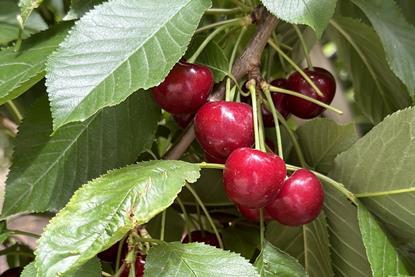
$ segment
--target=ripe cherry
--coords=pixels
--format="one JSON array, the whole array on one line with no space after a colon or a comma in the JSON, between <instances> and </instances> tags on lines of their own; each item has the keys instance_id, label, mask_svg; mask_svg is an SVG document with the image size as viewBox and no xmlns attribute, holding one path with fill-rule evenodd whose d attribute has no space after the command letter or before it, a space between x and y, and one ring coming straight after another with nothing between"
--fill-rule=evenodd
<instances>
[{"instance_id":1,"label":"ripe cherry","mask_svg":"<svg viewBox=\"0 0 415 277\"><path fill-rule=\"evenodd\" d=\"M201 65L179 61L173 68L162 83L152 89L152 93L156 102L164 109L169 112L175 114L184 114L196 112L198 108L205 103L213 87L214 81L212 72L208 67Z\"/></svg>"},{"instance_id":2,"label":"ripe cherry","mask_svg":"<svg viewBox=\"0 0 415 277\"><path fill-rule=\"evenodd\" d=\"M320 89L324 96L319 96L316 92L298 72L295 72L290 75L288 79L288 83L289 89L310 97L325 103L330 104L334 97L336 89L336 83L334 78L330 72L322 68L314 67L314 70L304 69L304 71L318 88ZM287 103L288 109L291 113L300 118L307 119L313 118L321 114L325 109L315 104L303 99L291 95L287 95Z\"/></svg>"},{"instance_id":3,"label":"ripe cherry","mask_svg":"<svg viewBox=\"0 0 415 277\"><path fill-rule=\"evenodd\" d=\"M21 276L21 274L24 268L22 267L13 267L15 268L11 268L3 272L0 276L3 277L16 277Z\"/></svg>"},{"instance_id":4,"label":"ripe cherry","mask_svg":"<svg viewBox=\"0 0 415 277\"><path fill-rule=\"evenodd\" d=\"M203 242L212 246L218 247L219 249L220 245L219 242L217 239L215 234L205 231L203 232L199 230L195 231L192 231L190 234L192 243L193 242ZM183 243L189 243L190 241L189 235L186 235L182 240Z\"/></svg>"},{"instance_id":5,"label":"ripe cherry","mask_svg":"<svg viewBox=\"0 0 415 277\"><path fill-rule=\"evenodd\" d=\"M99 258L104 261L109 262L115 262L117 257L117 254L119 246L119 242L117 242L109 248L97 254L98 258ZM124 243L122 247L121 257L122 259L126 256L128 251L128 247L127 243Z\"/></svg>"},{"instance_id":6,"label":"ripe cherry","mask_svg":"<svg viewBox=\"0 0 415 277\"><path fill-rule=\"evenodd\" d=\"M238 209L240 212L247 220L255 222L259 222L260 220L260 210L256 208L249 208L238 205ZM272 220L272 218L264 208L263 213L264 217L264 221L268 221Z\"/></svg>"},{"instance_id":7,"label":"ripe cherry","mask_svg":"<svg viewBox=\"0 0 415 277\"><path fill-rule=\"evenodd\" d=\"M138 277L143 277L144 275L145 260L145 256L140 255L142 254L137 253L135 264L135 276ZM130 269L129 268L125 268L120 275L120 277L128 277Z\"/></svg>"},{"instance_id":8,"label":"ripe cherry","mask_svg":"<svg viewBox=\"0 0 415 277\"><path fill-rule=\"evenodd\" d=\"M251 146L254 142L253 129L253 123L252 108L248 105L244 103L218 101L207 103L202 106L196 114L194 120L196 138L205 152L209 153L210 155L219 159L226 159L231 152L238 148Z\"/></svg>"},{"instance_id":9,"label":"ripe cherry","mask_svg":"<svg viewBox=\"0 0 415 277\"><path fill-rule=\"evenodd\" d=\"M321 184L318 178L311 172L305 169L299 169L292 174L284 183L281 191L275 200L270 205L266 207L267 212L275 219L282 224L293 226L297 226L309 223L317 217L321 211L324 200L324 192Z\"/></svg>"},{"instance_id":10,"label":"ripe cherry","mask_svg":"<svg viewBox=\"0 0 415 277\"><path fill-rule=\"evenodd\" d=\"M239 205L250 208L260 208L264 207L274 200L281 188L286 175L286 168L285 163L281 158L274 154L270 154L257 150L249 148L241 148L232 152L226 161L223 175L224 179L225 190L229 198L234 202Z\"/></svg>"},{"instance_id":11,"label":"ripe cherry","mask_svg":"<svg viewBox=\"0 0 415 277\"><path fill-rule=\"evenodd\" d=\"M173 118L179 126L180 127L183 129L187 128L187 127L192 120L194 116L194 114L176 114L172 116L174 117Z\"/></svg>"}]
</instances>

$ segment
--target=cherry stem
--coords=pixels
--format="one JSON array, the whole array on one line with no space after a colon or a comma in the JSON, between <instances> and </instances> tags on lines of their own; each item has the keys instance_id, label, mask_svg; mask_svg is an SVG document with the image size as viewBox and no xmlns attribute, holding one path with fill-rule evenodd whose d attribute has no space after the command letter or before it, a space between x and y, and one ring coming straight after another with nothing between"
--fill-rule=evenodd
<instances>
[{"instance_id":1,"label":"cherry stem","mask_svg":"<svg viewBox=\"0 0 415 277\"><path fill-rule=\"evenodd\" d=\"M260 248L262 252L264 245L264 235L265 231L264 220L264 215L263 208L261 208L259 209L260 215Z\"/></svg>"},{"instance_id":2,"label":"cherry stem","mask_svg":"<svg viewBox=\"0 0 415 277\"><path fill-rule=\"evenodd\" d=\"M270 108L274 121L275 127L276 136L277 140L278 154L283 160L283 154L282 141L280 128L279 124L278 113L273 102L271 94L269 90L265 85L262 89L266 97L268 103L268 107Z\"/></svg>"},{"instance_id":3,"label":"cherry stem","mask_svg":"<svg viewBox=\"0 0 415 277\"><path fill-rule=\"evenodd\" d=\"M259 123L258 129L259 139L260 149L264 152L266 152L265 139L264 131L264 127L261 108L262 104L261 98L259 98L257 102L257 109L258 125Z\"/></svg>"},{"instance_id":4,"label":"cherry stem","mask_svg":"<svg viewBox=\"0 0 415 277\"><path fill-rule=\"evenodd\" d=\"M38 239L39 237L40 239L40 236L36 234L32 233L19 230L9 230L7 231L11 234L9 235L21 235L30 237Z\"/></svg>"},{"instance_id":5,"label":"cherry stem","mask_svg":"<svg viewBox=\"0 0 415 277\"><path fill-rule=\"evenodd\" d=\"M330 178L325 175L315 171L311 170L309 170L313 173L320 179L325 183L329 184L348 198L351 202L357 206L358 205L358 201L355 195L346 188L343 184L336 181ZM286 164L287 168L287 170L291 171L295 171L302 168L292 165Z\"/></svg>"},{"instance_id":6,"label":"cherry stem","mask_svg":"<svg viewBox=\"0 0 415 277\"><path fill-rule=\"evenodd\" d=\"M124 270L126 266L126 265L124 262L121 266L113 276L114 277L119 277Z\"/></svg>"},{"instance_id":7,"label":"cherry stem","mask_svg":"<svg viewBox=\"0 0 415 277\"><path fill-rule=\"evenodd\" d=\"M230 0L230 2L232 2L236 5L242 9L247 10L251 10L251 8L247 5L238 0Z\"/></svg>"},{"instance_id":8,"label":"cherry stem","mask_svg":"<svg viewBox=\"0 0 415 277\"><path fill-rule=\"evenodd\" d=\"M228 73L230 74L232 70L232 67L234 63L237 51L239 47L241 40L247 29L247 28L248 27L244 26L242 27L237 39L232 52L231 55L228 66Z\"/></svg>"},{"instance_id":9,"label":"cherry stem","mask_svg":"<svg viewBox=\"0 0 415 277\"><path fill-rule=\"evenodd\" d=\"M185 233L188 234L190 239L190 231L189 224L190 222L193 226L194 225L189 216L185 207L183 203L179 197L176 197L176 200L181 209L184 216L185 222Z\"/></svg>"},{"instance_id":10,"label":"cherry stem","mask_svg":"<svg viewBox=\"0 0 415 277\"><path fill-rule=\"evenodd\" d=\"M235 18L218 22L217 22L207 25L201 27L195 31L195 34L220 26L224 25L228 26L235 25L239 24L244 21L244 18L242 17L238 18Z\"/></svg>"},{"instance_id":11,"label":"cherry stem","mask_svg":"<svg viewBox=\"0 0 415 277\"><path fill-rule=\"evenodd\" d=\"M275 92L286 94L300 98L301 98L308 101L313 103L326 109L330 110L339 114L343 114L344 113L340 110L329 105L325 103L308 96L302 94L294 91L281 88L272 86L270 84L269 89L270 91Z\"/></svg>"},{"instance_id":12,"label":"cherry stem","mask_svg":"<svg viewBox=\"0 0 415 277\"><path fill-rule=\"evenodd\" d=\"M212 228L219 243L220 248L224 249L223 243L215 224L214 224L213 220L203 202L198 195L194 189L187 183L185 185L187 189L188 189L195 199L205 214Z\"/></svg>"},{"instance_id":13,"label":"cherry stem","mask_svg":"<svg viewBox=\"0 0 415 277\"><path fill-rule=\"evenodd\" d=\"M289 57L283 52L275 42L270 39L269 38L268 42L271 46L272 47L287 61L296 71L300 73L300 74L315 91L320 97L323 97L324 95L321 91L314 83L304 71Z\"/></svg>"},{"instance_id":14,"label":"cherry stem","mask_svg":"<svg viewBox=\"0 0 415 277\"><path fill-rule=\"evenodd\" d=\"M224 164L212 163L201 162L197 165L201 168L208 169L218 169L223 170L224 168Z\"/></svg>"},{"instance_id":15,"label":"cherry stem","mask_svg":"<svg viewBox=\"0 0 415 277\"><path fill-rule=\"evenodd\" d=\"M198 48L194 53L188 60L189 63L194 63L199 55L201 54L204 49L215 36L225 29L229 27L228 25L223 25L215 30L207 36L204 40L199 46Z\"/></svg>"},{"instance_id":16,"label":"cherry stem","mask_svg":"<svg viewBox=\"0 0 415 277\"><path fill-rule=\"evenodd\" d=\"M237 13L242 11L243 10L239 7L237 7L235 8L227 9L223 8L211 8L206 11L206 14L210 14L214 15L219 14L219 15L224 14L232 14Z\"/></svg>"},{"instance_id":17,"label":"cherry stem","mask_svg":"<svg viewBox=\"0 0 415 277\"><path fill-rule=\"evenodd\" d=\"M112 277L112 275L104 271L101 271L102 276L107 277Z\"/></svg>"},{"instance_id":18,"label":"cherry stem","mask_svg":"<svg viewBox=\"0 0 415 277\"><path fill-rule=\"evenodd\" d=\"M12 100L10 100L6 102L6 105L9 110L15 119L16 124L17 123L20 123L22 121L23 117L19 109Z\"/></svg>"},{"instance_id":19,"label":"cherry stem","mask_svg":"<svg viewBox=\"0 0 415 277\"><path fill-rule=\"evenodd\" d=\"M231 79L229 78L227 78L226 81L225 99L225 101L231 101L231 92L230 94L231 88Z\"/></svg>"},{"instance_id":20,"label":"cherry stem","mask_svg":"<svg viewBox=\"0 0 415 277\"><path fill-rule=\"evenodd\" d=\"M254 79L248 81L246 86L250 92L251 96L253 112L254 129L255 143L255 149L261 150L260 143L259 135L258 120L258 113L257 108L258 110L257 104L256 91L256 87L255 89L256 83Z\"/></svg>"},{"instance_id":21,"label":"cherry stem","mask_svg":"<svg viewBox=\"0 0 415 277\"><path fill-rule=\"evenodd\" d=\"M119 243L117 250L116 264L115 267L117 269L120 267L122 251L123 245L128 236L126 234L121 240Z\"/></svg>"},{"instance_id":22,"label":"cherry stem","mask_svg":"<svg viewBox=\"0 0 415 277\"><path fill-rule=\"evenodd\" d=\"M299 38L305 57L308 67L310 70L314 70L313 67L309 54L309 52L306 44L302 33L297 25L294 24L292 25Z\"/></svg>"},{"instance_id":23,"label":"cherry stem","mask_svg":"<svg viewBox=\"0 0 415 277\"><path fill-rule=\"evenodd\" d=\"M160 239L160 240L164 241L165 232L166 216L166 210L163 210L162 215L161 222Z\"/></svg>"}]
</instances>

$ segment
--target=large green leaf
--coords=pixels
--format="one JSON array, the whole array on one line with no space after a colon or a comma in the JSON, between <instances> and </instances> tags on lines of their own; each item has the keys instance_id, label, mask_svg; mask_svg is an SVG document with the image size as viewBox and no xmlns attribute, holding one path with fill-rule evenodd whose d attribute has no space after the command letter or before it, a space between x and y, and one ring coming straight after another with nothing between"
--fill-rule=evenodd
<instances>
[{"instance_id":1,"label":"large green leaf","mask_svg":"<svg viewBox=\"0 0 415 277\"><path fill-rule=\"evenodd\" d=\"M350 148L357 139L357 134L354 125L351 124L347 125L338 125L332 120L320 118L322 119L316 119L307 122L296 130L296 134L306 160L307 164L311 166L316 170L322 173L328 173L332 167L336 156L342 152Z\"/></svg>"},{"instance_id":2,"label":"large green leaf","mask_svg":"<svg viewBox=\"0 0 415 277\"><path fill-rule=\"evenodd\" d=\"M265 241L263 250L259 257L258 257L256 261L256 265L261 276L266 277L278 276L287 277L292 277L307 276L301 264L294 258L283 252L274 246L270 242Z\"/></svg>"},{"instance_id":3,"label":"large green leaf","mask_svg":"<svg viewBox=\"0 0 415 277\"><path fill-rule=\"evenodd\" d=\"M358 216L359 224L367 254L371 265L372 271L374 276L402 276L400 275L408 276L409 274L404 265L395 248L376 220L363 205L359 205L358 210Z\"/></svg>"},{"instance_id":4,"label":"large green leaf","mask_svg":"<svg viewBox=\"0 0 415 277\"><path fill-rule=\"evenodd\" d=\"M298 260L304 265L304 246L303 227L293 227L280 224L275 221L271 221L267 226L265 236L266 240L268 241L283 251L294 257Z\"/></svg>"},{"instance_id":5,"label":"large green leaf","mask_svg":"<svg viewBox=\"0 0 415 277\"><path fill-rule=\"evenodd\" d=\"M43 99L35 106L21 126L16 142L13 164L7 181L6 194L2 217L24 212L34 212L53 211L63 207L77 188L82 184L110 169L133 163L141 152L151 146L159 118L159 109L152 100L149 94L143 92L134 94L121 105L103 110L85 122L79 123L72 123L59 130L54 136L50 136L52 129L47 99Z\"/></svg>"},{"instance_id":6,"label":"large green leaf","mask_svg":"<svg viewBox=\"0 0 415 277\"><path fill-rule=\"evenodd\" d=\"M76 19L82 16L87 12L93 8L95 6L105 1L103 0L71 0L71 4L70 9L68 13L65 17L64 20L69 20Z\"/></svg>"},{"instance_id":7,"label":"large green leaf","mask_svg":"<svg viewBox=\"0 0 415 277\"><path fill-rule=\"evenodd\" d=\"M70 23L63 23L58 25L50 30L34 35L28 39L23 41L20 48L17 52L12 48L0 51L0 104L19 96L44 77L45 73L44 71L47 58L64 38L72 24Z\"/></svg>"},{"instance_id":8,"label":"large green leaf","mask_svg":"<svg viewBox=\"0 0 415 277\"><path fill-rule=\"evenodd\" d=\"M38 241L38 248L36 252L36 266L38 270L38 276L51 277L77 268L103 250L109 247L119 240L131 229L147 222L153 217L172 204L177 195L186 181L192 183L198 179L200 169L197 165L179 161L149 161L111 171L81 187L74 195L69 202L51 221Z\"/></svg>"},{"instance_id":9,"label":"large green leaf","mask_svg":"<svg viewBox=\"0 0 415 277\"><path fill-rule=\"evenodd\" d=\"M333 269L336 276L342 276L347 277L351 276L356 277L362 276L363 277L372 276L370 265L367 256L366 256L361 234L359 228L357 217L357 209L342 195L328 185L325 190L325 210L327 218L330 242L331 257Z\"/></svg>"},{"instance_id":10,"label":"large green leaf","mask_svg":"<svg viewBox=\"0 0 415 277\"><path fill-rule=\"evenodd\" d=\"M89 277L100 277L102 276L101 269L101 264L98 258L95 257L80 267L80 268L73 271L59 276L66 277L78 277L82 276ZM32 262L26 266L25 267L21 275L21 277L32 277L36 276L37 272L35 265L35 262Z\"/></svg>"},{"instance_id":11,"label":"large green leaf","mask_svg":"<svg viewBox=\"0 0 415 277\"><path fill-rule=\"evenodd\" d=\"M18 22L17 17L20 12L17 1L13 0L0 0L0 45L3 45L17 39L19 35L19 31L20 27ZM22 35L24 37L28 36L39 31L47 29L48 27L47 25L39 14L34 11L27 20L26 27Z\"/></svg>"},{"instance_id":12,"label":"large green leaf","mask_svg":"<svg viewBox=\"0 0 415 277\"><path fill-rule=\"evenodd\" d=\"M285 1L277 0L261 0L268 10L280 19L296 24L304 24L308 25L314 29L319 37L320 37L327 26L331 17L333 16L336 4L336 0L283 0Z\"/></svg>"},{"instance_id":13,"label":"large green leaf","mask_svg":"<svg viewBox=\"0 0 415 277\"><path fill-rule=\"evenodd\" d=\"M395 74L406 84L411 94L415 94L415 79L412 74L415 72L415 27L407 22L400 9L394 0L352 0L353 3L360 7L369 19L380 38L384 47L389 65Z\"/></svg>"},{"instance_id":14,"label":"large green leaf","mask_svg":"<svg viewBox=\"0 0 415 277\"><path fill-rule=\"evenodd\" d=\"M332 175L336 179L342 183L358 196L363 196L362 201L370 211L376 215L390 232L404 244L415 242L415 211L414 207L415 193L415 172L414 168L415 160L415 107L396 112L375 127L349 150L340 155L336 160Z\"/></svg>"},{"instance_id":15,"label":"large green leaf","mask_svg":"<svg viewBox=\"0 0 415 277\"><path fill-rule=\"evenodd\" d=\"M408 106L412 103L405 86L402 83L389 68L379 38L372 28L361 22L348 18L336 18L332 23L330 30L331 37L336 43L339 55L344 63L351 76L353 83L355 101L363 114L373 123L377 123L390 113Z\"/></svg>"},{"instance_id":16,"label":"large green leaf","mask_svg":"<svg viewBox=\"0 0 415 277\"><path fill-rule=\"evenodd\" d=\"M148 276L168 277L183 276L207 276L211 277L242 276L247 277L254 276L258 276L256 269L246 260L237 254L219 249L211 246L200 243L196 243L182 244L178 242L159 245L151 248L148 254L145 267L145 275Z\"/></svg>"},{"instance_id":17,"label":"large green leaf","mask_svg":"<svg viewBox=\"0 0 415 277\"><path fill-rule=\"evenodd\" d=\"M48 63L46 83L51 104L54 130L70 122L85 120L104 107L118 104L126 99L131 93L141 88L147 89L160 83L179 59L184 53L204 11L211 5L210 0L179 0L175 1L155 0L114 0L97 6L78 21L70 34L51 57Z\"/></svg>"}]
</instances>

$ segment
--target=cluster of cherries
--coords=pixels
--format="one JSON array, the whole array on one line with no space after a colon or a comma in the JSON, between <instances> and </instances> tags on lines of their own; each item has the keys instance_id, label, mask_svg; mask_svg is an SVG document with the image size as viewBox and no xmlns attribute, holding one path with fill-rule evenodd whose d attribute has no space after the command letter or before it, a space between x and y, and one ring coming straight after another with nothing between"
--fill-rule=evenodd
<instances>
[{"instance_id":1,"label":"cluster of cherries","mask_svg":"<svg viewBox=\"0 0 415 277\"><path fill-rule=\"evenodd\" d=\"M172 114L181 126L187 125L194 115L194 124L196 137L204 152L208 162L225 163L223 178L226 192L228 196L238 207L241 213L248 219L257 221L259 217L259 209L264 208L264 219L274 219L283 224L294 226L305 224L316 218L320 212L324 198L324 194L321 184L316 176L310 171L306 169L299 169L287 178L286 163L278 156L273 153L267 153L251 148L254 143L254 132L252 107L246 103L221 101L207 102L208 97L213 87L213 75L209 69L202 65L187 63L181 60L172 70L163 82L152 90L156 102L164 109ZM335 81L332 75L324 69L316 67L311 70L305 68L304 72L321 91L323 96L319 95L298 71L293 73L286 79L279 79L272 81L271 85L297 92L328 104L332 101L335 93ZM277 110L286 118L290 113L301 118L307 119L315 117L323 112L324 108L308 101L294 96L277 93L272 93L273 103ZM271 113L263 106L264 127L270 127L274 124Z\"/></svg>"}]
</instances>

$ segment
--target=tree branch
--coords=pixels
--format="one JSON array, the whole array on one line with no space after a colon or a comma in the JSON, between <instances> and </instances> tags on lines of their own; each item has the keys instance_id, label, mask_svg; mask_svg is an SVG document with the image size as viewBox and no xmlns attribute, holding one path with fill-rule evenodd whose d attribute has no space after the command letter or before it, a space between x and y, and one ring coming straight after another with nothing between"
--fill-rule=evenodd
<instances>
[{"instance_id":1,"label":"tree branch","mask_svg":"<svg viewBox=\"0 0 415 277\"><path fill-rule=\"evenodd\" d=\"M258 83L260 78L260 66L261 56L269 38L271 35L277 24L278 20L275 16L271 15L263 6L256 8L252 15L253 20L257 25L256 31L252 38L243 52L235 62L232 68L232 74L237 81L238 81L248 74L250 78L257 79ZM193 123L188 126L181 136L178 140L177 144L173 146L165 156L164 159L179 159L193 141L195 137L195 133ZM226 84L223 80L221 83L209 97L209 101L218 101L223 99L225 95L225 88Z\"/></svg>"}]
</instances>

